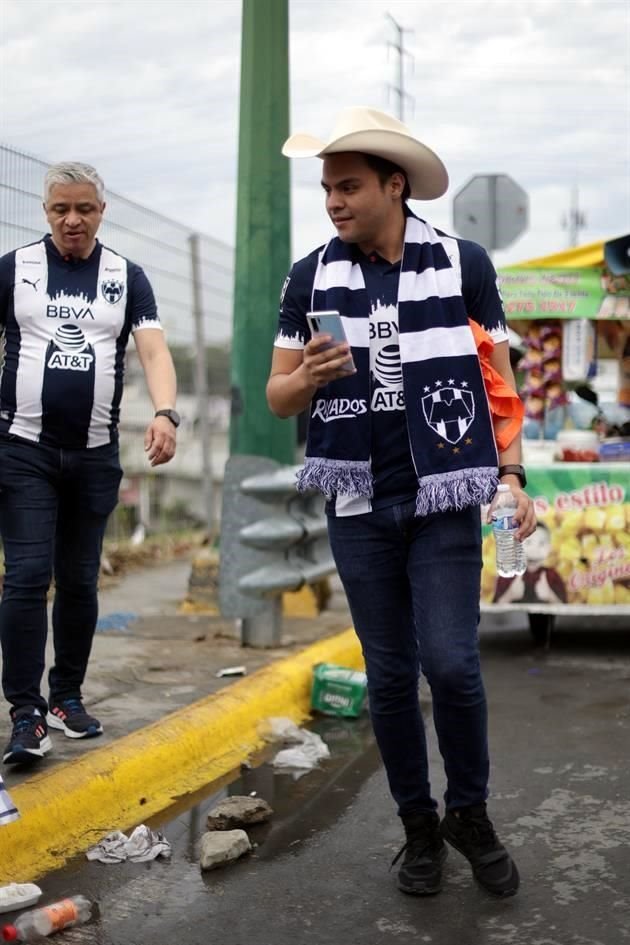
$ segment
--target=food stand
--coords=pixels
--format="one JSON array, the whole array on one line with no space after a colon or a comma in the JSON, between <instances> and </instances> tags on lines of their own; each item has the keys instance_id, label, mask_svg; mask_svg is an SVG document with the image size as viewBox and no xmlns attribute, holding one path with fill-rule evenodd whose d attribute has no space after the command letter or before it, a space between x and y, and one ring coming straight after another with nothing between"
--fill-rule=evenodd
<instances>
[{"instance_id":1,"label":"food stand","mask_svg":"<svg viewBox=\"0 0 630 945\"><path fill-rule=\"evenodd\" d=\"M531 633L537 642L547 642L557 614L616 615L630 628L630 332L630 279L626 273L614 275L604 261L604 243L595 243L498 271L509 328L520 336L522 356L516 367L517 383L526 408L523 447L529 495L533 498L539 525L525 544L528 568L522 577L502 579L496 575L494 540L490 526L484 527L481 612L525 611L528 615Z\"/></svg>"}]
</instances>

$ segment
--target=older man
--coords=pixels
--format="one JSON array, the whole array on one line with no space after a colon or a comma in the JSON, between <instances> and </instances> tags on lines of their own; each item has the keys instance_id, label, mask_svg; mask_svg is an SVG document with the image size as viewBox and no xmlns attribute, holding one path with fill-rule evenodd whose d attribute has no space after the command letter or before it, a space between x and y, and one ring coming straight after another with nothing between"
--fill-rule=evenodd
<instances>
[{"instance_id":1,"label":"older man","mask_svg":"<svg viewBox=\"0 0 630 945\"><path fill-rule=\"evenodd\" d=\"M121 475L117 434L127 341L132 333L156 413L143 439L149 464L167 463L176 451L176 374L158 317L153 292L143 270L95 239L105 211L103 182L93 166L61 162L46 173L44 211L51 230L44 238L0 258L0 329L4 335L4 360L0 385L0 531L4 549L5 569L0 616L3 692L11 707L12 733L3 757L5 764L28 763L41 759L50 749L49 725L75 739L102 734L102 724L83 708L82 689L97 619L97 586L102 542L108 517L116 506ZM48 699L41 692L47 633L47 594L53 575L56 589L52 617L55 659L50 671Z\"/></svg>"}]
</instances>

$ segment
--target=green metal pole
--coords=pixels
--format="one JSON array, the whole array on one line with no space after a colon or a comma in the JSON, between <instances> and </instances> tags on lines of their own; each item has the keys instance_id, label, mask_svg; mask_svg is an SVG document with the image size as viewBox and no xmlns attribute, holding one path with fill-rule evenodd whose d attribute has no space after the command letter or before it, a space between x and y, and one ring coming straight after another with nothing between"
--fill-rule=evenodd
<instances>
[{"instance_id":1,"label":"green metal pole","mask_svg":"<svg viewBox=\"0 0 630 945\"><path fill-rule=\"evenodd\" d=\"M232 360L231 364L232 408L230 431L230 453L257 455L291 464L295 462L296 436L295 421L280 420L272 415L266 403L265 392L278 313L280 291L290 264L290 192L289 161L281 155L281 146L288 136L289 104L288 0L243 0L237 222Z\"/></svg>"}]
</instances>

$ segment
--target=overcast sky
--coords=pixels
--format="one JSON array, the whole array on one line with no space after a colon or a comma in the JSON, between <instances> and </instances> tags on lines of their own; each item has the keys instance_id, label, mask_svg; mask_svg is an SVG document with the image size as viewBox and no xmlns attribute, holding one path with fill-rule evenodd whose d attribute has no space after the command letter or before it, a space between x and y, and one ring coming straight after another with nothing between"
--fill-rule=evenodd
<instances>
[{"instance_id":1,"label":"overcast sky","mask_svg":"<svg viewBox=\"0 0 630 945\"><path fill-rule=\"evenodd\" d=\"M475 173L508 173L530 196L530 231L494 257L497 266L560 250L568 245L568 233L561 224L569 209L571 188L576 185L587 225L578 234L581 243L618 235L630 230L630 99L629 94L630 4L623 0L290 0L291 128L327 137L336 108L359 104L397 111L396 99L387 88L396 79L396 58L387 45L396 37L387 12L406 29L406 120L416 135L443 158L452 182L447 196L431 203L411 202L415 213L452 232L452 197ZM0 141L48 161L79 159L95 164L112 190L232 244L235 231L241 0L44 0L1 0ZM321 161L293 162L293 254L297 259L331 235L319 186Z\"/></svg>"}]
</instances>

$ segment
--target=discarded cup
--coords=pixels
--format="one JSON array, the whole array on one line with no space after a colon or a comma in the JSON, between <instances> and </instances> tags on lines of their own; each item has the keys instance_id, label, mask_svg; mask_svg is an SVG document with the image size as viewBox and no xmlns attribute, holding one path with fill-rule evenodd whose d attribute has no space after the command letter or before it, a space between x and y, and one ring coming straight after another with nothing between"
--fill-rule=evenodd
<instances>
[{"instance_id":1,"label":"discarded cup","mask_svg":"<svg viewBox=\"0 0 630 945\"><path fill-rule=\"evenodd\" d=\"M0 913L7 912L29 907L38 901L42 894L42 890L37 885L30 883L23 884L11 883L0 888Z\"/></svg>"}]
</instances>

